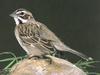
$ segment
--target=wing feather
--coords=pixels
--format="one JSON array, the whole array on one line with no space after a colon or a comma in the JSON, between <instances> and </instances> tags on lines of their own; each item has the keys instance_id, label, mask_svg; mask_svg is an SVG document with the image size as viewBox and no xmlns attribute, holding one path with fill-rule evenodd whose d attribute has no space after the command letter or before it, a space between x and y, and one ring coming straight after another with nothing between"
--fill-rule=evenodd
<instances>
[{"instance_id":1,"label":"wing feather","mask_svg":"<svg viewBox=\"0 0 100 75\"><path fill-rule=\"evenodd\" d=\"M23 44L27 44L31 45L31 44L35 46L40 45L40 46L45 48L46 49L53 48L53 46L51 44L51 40L49 40L45 38L41 37L41 29L42 28L38 27L39 26L35 24L32 24L28 25L19 25L18 30L20 34L19 33L21 40L25 43Z\"/></svg>"}]
</instances>

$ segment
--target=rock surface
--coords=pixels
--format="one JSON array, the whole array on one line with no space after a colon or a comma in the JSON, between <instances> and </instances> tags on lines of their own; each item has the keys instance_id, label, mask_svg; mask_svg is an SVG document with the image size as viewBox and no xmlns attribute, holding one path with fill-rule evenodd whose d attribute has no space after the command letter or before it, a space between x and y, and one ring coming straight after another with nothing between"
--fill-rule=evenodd
<instances>
[{"instance_id":1,"label":"rock surface","mask_svg":"<svg viewBox=\"0 0 100 75\"><path fill-rule=\"evenodd\" d=\"M51 64L50 61L47 59L38 59L36 60L32 58L30 59L25 59L21 61L13 66L10 73L12 73L9 75L85 75L87 74L73 64L68 61L58 58L51 56L46 56L52 59L52 60Z\"/></svg>"}]
</instances>

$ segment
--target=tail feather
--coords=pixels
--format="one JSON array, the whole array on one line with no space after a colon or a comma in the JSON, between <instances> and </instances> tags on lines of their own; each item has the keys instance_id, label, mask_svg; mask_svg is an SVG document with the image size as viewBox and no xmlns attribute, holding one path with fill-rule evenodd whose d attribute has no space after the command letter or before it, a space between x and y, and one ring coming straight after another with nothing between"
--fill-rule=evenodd
<instances>
[{"instance_id":1,"label":"tail feather","mask_svg":"<svg viewBox=\"0 0 100 75\"><path fill-rule=\"evenodd\" d=\"M55 43L54 46L57 50L62 51L66 51L76 55L88 61L90 60L94 60L92 58L87 56L82 53L72 49L69 47L60 42L61 43Z\"/></svg>"},{"instance_id":2,"label":"tail feather","mask_svg":"<svg viewBox=\"0 0 100 75\"><path fill-rule=\"evenodd\" d=\"M90 57L89 57L82 53L74 50L73 49L67 50L65 50L76 55L88 61L90 60L94 60Z\"/></svg>"}]
</instances>

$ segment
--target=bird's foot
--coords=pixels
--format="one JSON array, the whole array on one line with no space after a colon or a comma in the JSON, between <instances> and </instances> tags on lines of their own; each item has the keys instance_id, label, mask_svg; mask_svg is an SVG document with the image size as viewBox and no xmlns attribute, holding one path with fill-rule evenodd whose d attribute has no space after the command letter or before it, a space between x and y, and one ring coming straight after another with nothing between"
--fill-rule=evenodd
<instances>
[{"instance_id":1,"label":"bird's foot","mask_svg":"<svg viewBox=\"0 0 100 75\"><path fill-rule=\"evenodd\" d=\"M50 63L48 64L52 64L52 59L51 58L44 55L40 55L42 56L29 56L28 59L32 59L37 60L43 59L47 61L48 62Z\"/></svg>"},{"instance_id":2,"label":"bird's foot","mask_svg":"<svg viewBox=\"0 0 100 75\"><path fill-rule=\"evenodd\" d=\"M38 60L43 58L40 56L29 56L28 59L31 59Z\"/></svg>"},{"instance_id":3,"label":"bird's foot","mask_svg":"<svg viewBox=\"0 0 100 75\"><path fill-rule=\"evenodd\" d=\"M55 57L57 53L57 50L55 48L54 51L51 51L53 52L49 54Z\"/></svg>"},{"instance_id":4,"label":"bird's foot","mask_svg":"<svg viewBox=\"0 0 100 75\"><path fill-rule=\"evenodd\" d=\"M51 58L44 55L43 58L44 59L48 62L50 63L48 64L52 64L52 59Z\"/></svg>"}]
</instances>

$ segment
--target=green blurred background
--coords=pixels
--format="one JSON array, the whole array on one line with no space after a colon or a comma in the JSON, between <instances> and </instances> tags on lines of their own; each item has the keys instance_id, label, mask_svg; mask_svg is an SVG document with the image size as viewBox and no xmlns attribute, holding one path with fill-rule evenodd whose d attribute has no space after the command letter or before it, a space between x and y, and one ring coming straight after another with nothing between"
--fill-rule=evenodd
<instances>
[{"instance_id":1,"label":"green blurred background","mask_svg":"<svg viewBox=\"0 0 100 75\"><path fill-rule=\"evenodd\" d=\"M14 35L14 29L15 25L14 20L8 15L10 14L14 11L19 8L24 8L31 11L33 14L36 20L37 20L47 25L53 32L57 34L57 36L61 38L61 40L65 42L65 44L66 44L72 48L85 54L92 57L96 60L100 60L100 0L0 0L0 52L10 51L14 53L18 56L24 55L25 53L18 43ZM71 55L68 53L66 53L66 58L72 62L77 61L79 57L75 56L76 55ZM96 66L94 70L100 71L100 64L96 64L95 66ZM0 65L0 68L4 67L2 66L4 65Z\"/></svg>"}]
</instances>

